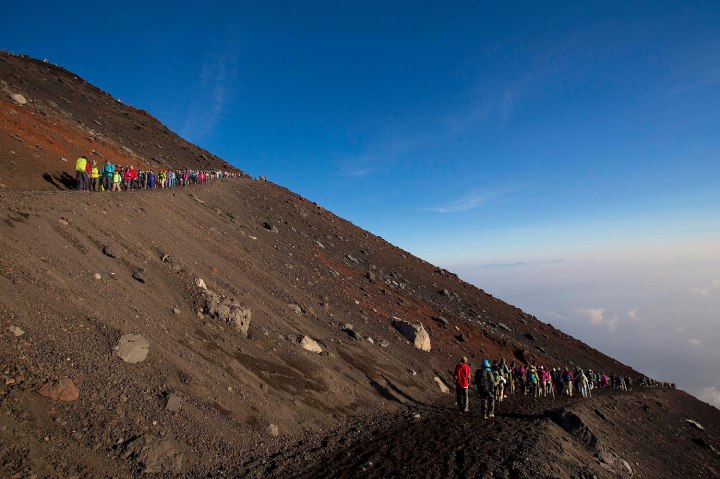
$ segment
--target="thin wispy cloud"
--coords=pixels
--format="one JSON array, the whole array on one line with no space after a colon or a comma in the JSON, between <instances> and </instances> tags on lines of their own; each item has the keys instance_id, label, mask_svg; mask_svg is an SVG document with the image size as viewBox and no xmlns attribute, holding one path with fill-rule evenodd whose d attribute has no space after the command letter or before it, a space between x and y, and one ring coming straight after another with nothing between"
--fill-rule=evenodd
<instances>
[{"instance_id":1,"label":"thin wispy cloud","mask_svg":"<svg viewBox=\"0 0 720 479\"><path fill-rule=\"evenodd\" d=\"M689 339L688 338L688 342L692 345L695 346L699 346L701 345L701 341L697 339L693 338Z\"/></svg>"},{"instance_id":2,"label":"thin wispy cloud","mask_svg":"<svg viewBox=\"0 0 720 479\"><path fill-rule=\"evenodd\" d=\"M496 192L489 192L476 190L468 193L465 195L451 202L434 207L426 208L426 211L429 211L441 213L454 213L467 211L482 207L500 195Z\"/></svg>"},{"instance_id":3,"label":"thin wispy cloud","mask_svg":"<svg viewBox=\"0 0 720 479\"><path fill-rule=\"evenodd\" d=\"M231 51L221 54L212 54L202 63L198 77L198 83L189 106L182 131L182 135L189 139L197 141L211 134L219 122L233 96L233 84L237 77L237 60L235 54Z\"/></svg>"},{"instance_id":4,"label":"thin wispy cloud","mask_svg":"<svg viewBox=\"0 0 720 479\"><path fill-rule=\"evenodd\" d=\"M375 171L375 168L347 168L340 171L340 174L344 176L355 177L363 177L368 175Z\"/></svg>"},{"instance_id":5,"label":"thin wispy cloud","mask_svg":"<svg viewBox=\"0 0 720 479\"><path fill-rule=\"evenodd\" d=\"M638 308L634 308L626 312L626 314L628 319L632 321L636 321L640 319L639 314L638 315L639 310Z\"/></svg>"},{"instance_id":6,"label":"thin wispy cloud","mask_svg":"<svg viewBox=\"0 0 720 479\"><path fill-rule=\"evenodd\" d=\"M424 140L420 137L413 137L400 134L388 135L391 139L384 139L380 142L373 142L365 146L365 151L355 156L351 156L340 159L336 162L337 169L337 173L342 176L351 177L363 177L380 172L385 171L405 156L422 147Z\"/></svg>"},{"instance_id":7,"label":"thin wispy cloud","mask_svg":"<svg viewBox=\"0 0 720 479\"><path fill-rule=\"evenodd\" d=\"M697 69L688 73L687 76L689 77L673 87L671 90L666 93L666 96L675 96L690 92L698 89L708 87L720 83L720 66L716 66L708 69Z\"/></svg>"}]
</instances>

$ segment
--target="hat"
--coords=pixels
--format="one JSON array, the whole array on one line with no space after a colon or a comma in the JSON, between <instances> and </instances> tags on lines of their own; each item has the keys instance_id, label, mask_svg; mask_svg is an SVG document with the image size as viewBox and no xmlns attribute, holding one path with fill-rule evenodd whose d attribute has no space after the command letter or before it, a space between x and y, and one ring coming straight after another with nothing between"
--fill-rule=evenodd
<instances>
[{"instance_id":1,"label":"hat","mask_svg":"<svg viewBox=\"0 0 720 479\"><path fill-rule=\"evenodd\" d=\"M491 367L490 363L488 359L484 359L482 363L482 367L485 368L489 368Z\"/></svg>"},{"instance_id":2,"label":"hat","mask_svg":"<svg viewBox=\"0 0 720 479\"><path fill-rule=\"evenodd\" d=\"M464 355L461 359L461 363L466 364L468 361L467 357L465 356Z\"/></svg>"}]
</instances>

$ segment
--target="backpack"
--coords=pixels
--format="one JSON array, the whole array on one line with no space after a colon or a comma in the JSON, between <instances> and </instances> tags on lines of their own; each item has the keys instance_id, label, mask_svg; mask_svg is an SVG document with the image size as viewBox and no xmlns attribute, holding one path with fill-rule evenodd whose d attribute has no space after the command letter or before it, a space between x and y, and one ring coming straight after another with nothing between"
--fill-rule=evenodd
<instances>
[{"instance_id":1,"label":"backpack","mask_svg":"<svg viewBox=\"0 0 720 479\"><path fill-rule=\"evenodd\" d=\"M479 374L476 374L476 378L478 389L487 393L492 392L495 385L495 381L492 374L490 370L483 369Z\"/></svg>"}]
</instances>

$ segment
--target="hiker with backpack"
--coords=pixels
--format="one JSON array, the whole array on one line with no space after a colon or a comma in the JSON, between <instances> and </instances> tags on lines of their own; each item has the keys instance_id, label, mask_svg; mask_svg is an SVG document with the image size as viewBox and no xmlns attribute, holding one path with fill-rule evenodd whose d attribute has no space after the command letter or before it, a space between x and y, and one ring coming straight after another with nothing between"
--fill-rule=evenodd
<instances>
[{"instance_id":1,"label":"hiker with backpack","mask_svg":"<svg viewBox=\"0 0 720 479\"><path fill-rule=\"evenodd\" d=\"M88 189L88 184L87 165L88 161L85 156L80 156L76 161L76 190L80 190L84 191Z\"/></svg>"},{"instance_id":2,"label":"hiker with backpack","mask_svg":"<svg viewBox=\"0 0 720 479\"><path fill-rule=\"evenodd\" d=\"M481 412L484 419L493 418L494 414L495 402L494 398L496 382L492 372L489 360L484 359L482 363L481 368L476 371L475 378L475 382L479 393L481 404Z\"/></svg>"},{"instance_id":3,"label":"hiker with backpack","mask_svg":"<svg viewBox=\"0 0 720 479\"><path fill-rule=\"evenodd\" d=\"M563 394L569 397L573 397L573 392L574 378L570 370L566 367L563 371L562 376Z\"/></svg>"},{"instance_id":4,"label":"hiker with backpack","mask_svg":"<svg viewBox=\"0 0 720 479\"><path fill-rule=\"evenodd\" d=\"M91 185L90 190L96 192L101 191L100 178L100 172L96 160L92 160L91 165L91 171L90 175L91 181Z\"/></svg>"},{"instance_id":5,"label":"hiker with backpack","mask_svg":"<svg viewBox=\"0 0 720 479\"><path fill-rule=\"evenodd\" d=\"M467 413L469 410L469 397L468 393L471 376L471 371L468 362L467 357L463 356L460 363L455 368L454 377L456 388L457 403L461 413Z\"/></svg>"}]
</instances>

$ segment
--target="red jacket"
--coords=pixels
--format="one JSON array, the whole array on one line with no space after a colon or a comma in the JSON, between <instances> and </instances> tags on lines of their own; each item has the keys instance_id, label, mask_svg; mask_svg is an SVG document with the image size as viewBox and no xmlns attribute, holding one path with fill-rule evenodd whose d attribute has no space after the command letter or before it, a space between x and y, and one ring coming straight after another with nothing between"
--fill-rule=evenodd
<instances>
[{"instance_id":1,"label":"red jacket","mask_svg":"<svg viewBox=\"0 0 720 479\"><path fill-rule=\"evenodd\" d=\"M470 383L471 375L471 371L469 365L464 363L462 363L457 365L455 369L456 385L462 388L468 388Z\"/></svg>"}]
</instances>

